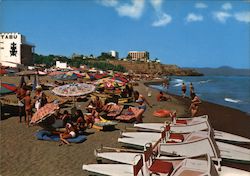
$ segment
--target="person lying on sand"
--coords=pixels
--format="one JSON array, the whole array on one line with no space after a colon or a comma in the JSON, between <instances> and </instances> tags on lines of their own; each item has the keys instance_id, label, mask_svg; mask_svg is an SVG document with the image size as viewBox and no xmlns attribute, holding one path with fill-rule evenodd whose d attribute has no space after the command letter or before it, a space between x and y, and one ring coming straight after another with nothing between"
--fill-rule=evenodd
<instances>
[{"instance_id":1,"label":"person lying on sand","mask_svg":"<svg viewBox=\"0 0 250 176\"><path fill-rule=\"evenodd\" d=\"M69 144L70 143L66 140L70 138L74 138L76 137L76 133L75 129L71 123L67 123L65 127L66 128L66 132L59 134L60 138L60 144L65 143L65 144Z\"/></svg>"},{"instance_id":2,"label":"person lying on sand","mask_svg":"<svg viewBox=\"0 0 250 176\"><path fill-rule=\"evenodd\" d=\"M164 96L162 91L161 90L157 96L157 101L167 101L172 99L169 97Z\"/></svg>"}]
</instances>

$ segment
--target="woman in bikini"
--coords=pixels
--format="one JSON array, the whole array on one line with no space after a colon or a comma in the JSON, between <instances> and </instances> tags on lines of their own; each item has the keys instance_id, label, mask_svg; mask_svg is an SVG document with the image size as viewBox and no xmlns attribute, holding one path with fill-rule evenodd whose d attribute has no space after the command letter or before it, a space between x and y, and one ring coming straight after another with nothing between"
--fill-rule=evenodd
<instances>
[{"instance_id":1,"label":"woman in bikini","mask_svg":"<svg viewBox=\"0 0 250 176\"><path fill-rule=\"evenodd\" d=\"M196 115L198 111L199 105L200 103L201 105L201 101L198 96L194 93L194 97L191 102L190 108L189 108L191 111L191 117L197 116Z\"/></svg>"},{"instance_id":2,"label":"woman in bikini","mask_svg":"<svg viewBox=\"0 0 250 176\"><path fill-rule=\"evenodd\" d=\"M140 123L142 122L142 114L145 112L146 108L146 104L148 104L152 109L152 107L149 103L145 98L143 95L139 94L139 93L138 91L134 91L134 94L135 102L139 104L138 109L140 109L140 110L137 116L136 117L136 121Z\"/></svg>"},{"instance_id":3,"label":"woman in bikini","mask_svg":"<svg viewBox=\"0 0 250 176\"><path fill-rule=\"evenodd\" d=\"M61 134L60 135L60 139L61 143L59 145L63 144L62 143L62 142L66 144L68 144L70 143L66 140L70 138L75 138L76 136L76 134L75 129L71 123L67 123L65 127L66 128L66 132L65 132Z\"/></svg>"}]
</instances>

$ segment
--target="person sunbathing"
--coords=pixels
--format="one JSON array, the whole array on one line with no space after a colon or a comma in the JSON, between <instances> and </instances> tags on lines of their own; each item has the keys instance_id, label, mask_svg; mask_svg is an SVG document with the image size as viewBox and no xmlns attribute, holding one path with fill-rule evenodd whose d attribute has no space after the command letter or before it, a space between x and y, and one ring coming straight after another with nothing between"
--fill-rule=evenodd
<instances>
[{"instance_id":1,"label":"person sunbathing","mask_svg":"<svg viewBox=\"0 0 250 176\"><path fill-rule=\"evenodd\" d=\"M70 138L75 138L76 136L76 131L72 124L71 123L67 123L65 127L66 128L66 132L59 134L60 138L60 144L65 143L65 144L69 144L70 143L66 140Z\"/></svg>"},{"instance_id":2,"label":"person sunbathing","mask_svg":"<svg viewBox=\"0 0 250 176\"><path fill-rule=\"evenodd\" d=\"M66 124L71 122L72 121L71 116L67 110L64 110L63 114L60 116L60 118L63 122L63 126L67 125Z\"/></svg>"},{"instance_id":3,"label":"person sunbathing","mask_svg":"<svg viewBox=\"0 0 250 176\"><path fill-rule=\"evenodd\" d=\"M89 103L86 109L89 111L87 112L92 112L92 109L94 109L98 112L101 112L103 107L102 101L100 100L98 96L96 96L94 100L93 98Z\"/></svg>"},{"instance_id":4,"label":"person sunbathing","mask_svg":"<svg viewBox=\"0 0 250 176\"><path fill-rule=\"evenodd\" d=\"M85 131L87 127L86 126L86 121L84 117L83 116L79 116L76 123L76 128L78 133L81 134Z\"/></svg>"},{"instance_id":5,"label":"person sunbathing","mask_svg":"<svg viewBox=\"0 0 250 176\"><path fill-rule=\"evenodd\" d=\"M157 101L167 101L172 99L169 97L164 96L162 91L161 90L157 96Z\"/></svg>"}]
</instances>

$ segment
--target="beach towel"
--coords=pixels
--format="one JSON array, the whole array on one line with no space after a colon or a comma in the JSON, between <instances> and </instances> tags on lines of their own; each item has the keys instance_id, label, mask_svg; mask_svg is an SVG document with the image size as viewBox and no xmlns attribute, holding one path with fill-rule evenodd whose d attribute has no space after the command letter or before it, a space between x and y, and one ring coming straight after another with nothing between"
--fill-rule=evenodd
<instances>
[{"instance_id":1,"label":"beach towel","mask_svg":"<svg viewBox=\"0 0 250 176\"><path fill-rule=\"evenodd\" d=\"M124 107L123 105L111 104L107 105L109 104L106 105L110 106L107 111L107 116L110 117L115 117L121 114L122 111Z\"/></svg>"},{"instance_id":2,"label":"beach towel","mask_svg":"<svg viewBox=\"0 0 250 176\"><path fill-rule=\"evenodd\" d=\"M130 107L126 113L125 111L125 114L120 115L115 118L117 120L126 121L130 121L135 120L139 113L140 113L140 109L135 107Z\"/></svg>"},{"instance_id":3,"label":"beach towel","mask_svg":"<svg viewBox=\"0 0 250 176\"><path fill-rule=\"evenodd\" d=\"M59 135L53 134L49 131L43 130L41 130L36 133L36 138L39 140L54 141L59 142L60 140L60 139ZM78 135L77 137L73 138L71 138L67 139L68 142L73 143L81 143L83 142L88 138L84 135Z\"/></svg>"}]
</instances>

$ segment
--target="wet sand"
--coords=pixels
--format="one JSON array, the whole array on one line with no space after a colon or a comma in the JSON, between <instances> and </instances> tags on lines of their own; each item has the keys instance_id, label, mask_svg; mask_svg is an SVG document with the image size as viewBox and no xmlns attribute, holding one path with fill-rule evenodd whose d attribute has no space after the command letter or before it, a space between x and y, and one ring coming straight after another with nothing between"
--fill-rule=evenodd
<instances>
[{"instance_id":1,"label":"wet sand","mask_svg":"<svg viewBox=\"0 0 250 176\"><path fill-rule=\"evenodd\" d=\"M125 129L125 127L132 127L132 124L124 123L120 123L116 126L117 130L105 132L92 129L87 130L88 134L87 139L84 143L77 144L58 146L58 142L40 141L35 138L35 132L42 128L37 126L28 128L24 123L19 124L19 119L14 112L18 110L13 108L8 110L13 114L5 119L0 121L0 128L1 132L0 139L0 152L1 156L0 161L0 174L4 176L22 175L34 175L38 176L46 175L50 176L59 175L87 175L87 172L82 171L82 164L95 163L94 150L102 145L112 147L120 147L120 144L116 141L120 134L120 129ZM249 128L250 120L250 116L243 112L233 109L217 105L203 101L200 107L199 115L204 114L208 114L213 127L216 129L244 136L250 138ZM173 101L163 102L156 102L156 95L158 91L146 87L142 81L139 85L133 88L137 90L147 98L153 106L153 108L148 108L144 115L143 122L162 122L168 119L158 118L152 115L154 110L164 108L162 109L177 110L179 116L189 116L188 108L190 100L188 99L184 99L178 96L171 95ZM226 165L250 171L249 165L224 163ZM17 79L14 77L8 78L6 77L1 80L13 83L17 83ZM77 103L82 108L87 104L88 101ZM147 97L147 92L149 91L153 92L151 97ZM72 106L72 104L68 104L67 106ZM133 102L131 105L135 105Z\"/></svg>"}]
</instances>

